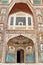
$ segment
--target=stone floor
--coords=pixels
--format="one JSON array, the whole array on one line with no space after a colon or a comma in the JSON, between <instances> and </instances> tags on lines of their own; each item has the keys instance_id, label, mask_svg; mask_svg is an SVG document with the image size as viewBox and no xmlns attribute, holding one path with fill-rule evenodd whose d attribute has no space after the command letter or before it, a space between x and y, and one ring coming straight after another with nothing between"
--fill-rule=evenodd
<instances>
[{"instance_id":1,"label":"stone floor","mask_svg":"<svg viewBox=\"0 0 43 65\"><path fill-rule=\"evenodd\" d=\"M0 65L43 65L43 63L38 63L30 64L26 63L28 64L23 63L19 64L21 63L14 63L16 64L10 63L5 64L7 63L0 63Z\"/></svg>"}]
</instances>

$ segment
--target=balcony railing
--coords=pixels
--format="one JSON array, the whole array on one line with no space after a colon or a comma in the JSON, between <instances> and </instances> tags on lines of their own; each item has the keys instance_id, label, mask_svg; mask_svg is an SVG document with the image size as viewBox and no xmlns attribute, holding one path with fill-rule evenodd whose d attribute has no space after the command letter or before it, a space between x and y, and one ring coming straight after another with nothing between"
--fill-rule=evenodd
<instances>
[{"instance_id":1,"label":"balcony railing","mask_svg":"<svg viewBox=\"0 0 43 65\"><path fill-rule=\"evenodd\" d=\"M8 26L8 30L33 30L33 26Z\"/></svg>"}]
</instances>

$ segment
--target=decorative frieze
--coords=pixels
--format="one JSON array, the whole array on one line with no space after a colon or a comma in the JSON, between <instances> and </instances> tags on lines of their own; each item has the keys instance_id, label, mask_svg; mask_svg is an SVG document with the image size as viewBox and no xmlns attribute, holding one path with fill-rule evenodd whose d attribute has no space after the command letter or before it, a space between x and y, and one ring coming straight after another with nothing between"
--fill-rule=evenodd
<instances>
[{"instance_id":1,"label":"decorative frieze","mask_svg":"<svg viewBox=\"0 0 43 65\"><path fill-rule=\"evenodd\" d=\"M3 24L0 24L0 31L3 30Z\"/></svg>"},{"instance_id":2,"label":"decorative frieze","mask_svg":"<svg viewBox=\"0 0 43 65\"><path fill-rule=\"evenodd\" d=\"M6 9L4 8L1 9L1 14L6 14Z\"/></svg>"},{"instance_id":3,"label":"decorative frieze","mask_svg":"<svg viewBox=\"0 0 43 65\"><path fill-rule=\"evenodd\" d=\"M35 31L34 33L35 30L7 30L6 33L13 34L13 33L18 34L28 34L32 32L34 35Z\"/></svg>"},{"instance_id":4,"label":"decorative frieze","mask_svg":"<svg viewBox=\"0 0 43 65\"><path fill-rule=\"evenodd\" d=\"M43 32L43 21L41 24L41 21L38 25L38 30L39 32Z\"/></svg>"}]
</instances>

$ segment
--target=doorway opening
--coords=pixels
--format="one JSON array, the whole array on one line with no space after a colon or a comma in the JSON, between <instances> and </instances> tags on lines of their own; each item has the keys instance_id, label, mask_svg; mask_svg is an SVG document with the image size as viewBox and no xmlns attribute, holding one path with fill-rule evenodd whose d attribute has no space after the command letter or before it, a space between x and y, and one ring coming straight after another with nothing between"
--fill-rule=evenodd
<instances>
[{"instance_id":1,"label":"doorway opening","mask_svg":"<svg viewBox=\"0 0 43 65\"><path fill-rule=\"evenodd\" d=\"M17 63L24 63L24 50L20 49L22 50L18 50L17 53Z\"/></svg>"}]
</instances>

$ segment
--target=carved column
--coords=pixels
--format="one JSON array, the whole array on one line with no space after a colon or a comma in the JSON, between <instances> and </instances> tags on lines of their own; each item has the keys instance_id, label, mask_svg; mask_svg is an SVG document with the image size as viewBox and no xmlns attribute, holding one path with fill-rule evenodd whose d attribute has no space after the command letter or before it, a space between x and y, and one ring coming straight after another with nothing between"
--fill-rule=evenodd
<instances>
[{"instance_id":1,"label":"carved column","mask_svg":"<svg viewBox=\"0 0 43 65\"><path fill-rule=\"evenodd\" d=\"M2 59L2 63L5 63L6 51L6 46L7 45L3 44L3 48Z\"/></svg>"}]
</instances>

